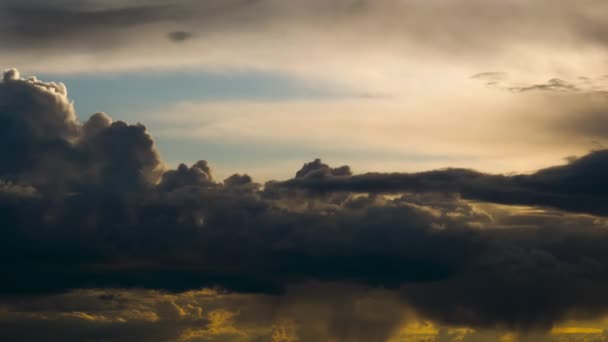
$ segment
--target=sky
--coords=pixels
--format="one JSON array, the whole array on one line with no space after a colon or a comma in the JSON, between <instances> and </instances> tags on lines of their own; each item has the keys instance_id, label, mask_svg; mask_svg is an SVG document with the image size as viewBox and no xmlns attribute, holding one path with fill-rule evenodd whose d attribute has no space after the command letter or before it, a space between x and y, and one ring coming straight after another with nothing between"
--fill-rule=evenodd
<instances>
[{"instance_id":1,"label":"sky","mask_svg":"<svg viewBox=\"0 0 608 342\"><path fill-rule=\"evenodd\" d=\"M0 265L5 275L0 288L0 341L104 341L437 342L517 341L608 342L608 252L608 64L608 3L601 0L307 0L0 0L0 215Z\"/></svg>"}]
</instances>

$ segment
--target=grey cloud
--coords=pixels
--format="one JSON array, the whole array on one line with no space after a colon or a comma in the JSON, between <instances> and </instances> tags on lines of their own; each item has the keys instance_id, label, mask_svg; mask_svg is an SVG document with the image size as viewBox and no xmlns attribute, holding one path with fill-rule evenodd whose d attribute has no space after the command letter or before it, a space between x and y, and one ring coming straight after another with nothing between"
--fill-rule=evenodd
<instances>
[{"instance_id":1,"label":"grey cloud","mask_svg":"<svg viewBox=\"0 0 608 342\"><path fill-rule=\"evenodd\" d=\"M112 119L105 113L95 113L84 123L82 128L84 136L88 137L92 137L98 134L102 131L110 127L112 123Z\"/></svg>"},{"instance_id":2,"label":"grey cloud","mask_svg":"<svg viewBox=\"0 0 608 342\"><path fill-rule=\"evenodd\" d=\"M161 182L159 185L160 188L168 190L172 190L186 186L213 186L214 184L211 174L211 171L206 161L199 161L189 168L184 164L180 164L176 170L169 170L163 174Z\"/></svg>"},{"instance_id":3,"label":"grey cloud","mask_svg":"<svg viewBox=\"0 0 608 342\"><path fill-rule=\"evenodd\" d=\"M224 20L229 28L231 25L240 26L238 22L257 17L247 12L257 7L256 1L242 0L216 1L155 1L128 1L119 3L108 1L100 1L75 3L66 1L55 2L51 4L44 2L34 3L12 2L0 5L3 21L0 25L3 29L0 38L4 45L26 49L54 49L61 47L85 48L93 50L106 49L136 41L145 41L159 34L155 27L172 28L176 25L196 28L201 26L207 30L224 30ZM172 42L181 42L190 38L192 33L186 29L176 30L172 29L167 36Z\"/></svg>"},{"instance_id":4,"label":"grey cloud","mask_svg":"<svg viewBox=\"0 0 608 342\"><path fill-rule=\"evenodd\" d=\"M142 125L128 125L120 121L112 122L107 115L100 113L93 115L90 120L82 124L78 121L72 104L67 97L67 92L63 84L45 83L32 78L28 79L19 79L17 71L12 69L5 72L0 87L0 118L2 139L0 169L0 178L8 181L33 185L43 189L47 187L100 186L106 189L120 189L141 187L154 182L159 178L163 167L153 141Z\"/></svg>"},{"instance_id":5,"label":"grey cloud","mask_svg":"<svg viewBox=\"0 0 608 342\"><path fill-rule=\"evenodd\" d=\"M522 92L538 90L541 91L547 91L570 92L575 92L580 90L577 86L573 84L557 78L553 78L542 84L537 84L526 86L514 87L510 87L509 90L516 92Z\"/></svg>"},{"instance_id":6,"label":"grey cloud","mask_svg":"<svg viewBox=\"0 0 608 342\"><path fill-rule=\"evenodd\" d=\"M17 69L13 68L12 69L6 70L3 74L2 81L6 82L11 81L15 81L20 79L20 75Z\"/></svg>"},{"instance_id":7,"label":"grey cloud","mask_svg":"<svg viewBox=\"0 0 608 342\"><path fill-rule=\"evenodd\" d=\"M187 329L208 329L209 321L207 314L203 315L198 302L193 301L190 306L175 302L179 298L161 293L140 291L109 291L92 290L88 291L77 291L60 295L14 299L4 301L6 311L0 317L1 337L3 341L103 341L123 342L130 341L177 341Z\"/></svg>"},{"instance_id":8,"label":"grey cloud","mask_svg":"<svg viewBox=\"0 0 608 342\"><path fill-rule=\"evenodd\" d=\"M575 119L571 118L558 121L552 124L554 127L570 134L574 134L583 135L587 137L594 138L605 139L608 135L608 107L603 108L591 108L580 111ZM606 102L608 99L608 98L598 101ZM604 142L602 141L598 143L601 147Z\"/></svg>"},{"instance_id":9,"label":"grey cloud","mask_svg":"<svg viewBox=\"0 0 608 342\"><path fill-rule=\"evenodd\" d=\"M0 163L0 177L9 181L15 181L25 178L37 186L36 179L42 177L56 177L55 182L60 182L69 165L63 165L63 170L57 173L49 168L48 173L39 174L38 167L46 163L48 159L54 159L54 163L69 163L69 158L64 158L72 152L71 144L77 139L79 130L73 106L62 92L56 90L66 88L49 83L41 83L34 79L26 80L20 80L18 71L12 69L5 72L3 80L0 84L0 131L3 137L0 153L3 157Z\"/></svg>"},{"instance_id":10,"label":"grey cloud","mask_svg":"<svg viewBox=\"0 0 608 342\"><path fill-rule=\"evenodd\" d=\"M159 25L165 27L172 41L183 41L193 31L204 35L223 32L240 33L271 31L315 32L317 27L333 27L323 34L344 35L346 28L363 43L373 46L381 42L406 41L435 50L446 50L467 55L485 54L506 49L515 41L538 45L560 46L567 43L577 48L581 44L605 46L606 40L601 38L607 27L600 13L607 13L608 7L604 2L566 3L555 7L552 1L523 2L514 0L497 2L480 1L431 3L418 1L386 2L353 0L290 2L271 0L187 1L131 1L117 7L115 2L99 1L87 6L64 1L52 4L10 2L3 6L3 44L28 48L51 47L56 44L95 48L90 42L91 38L97 38L96 45L107 46L124 44L124 34L118 37L115 32L126 29L135 29L138 33L126 38L139 42L148 35L156 35L158 31L146 29L144 25Z\"/></svg>"},{"instance_id":11,"label":"grey cloud","mask_svg":"<svg viewBox=\"0 0 608 342\"><path fill-rule=\"evenodd\" d=\"M508 77L508 73L502 72L480 72L482 73L478 73L471 76L472 79L480 79L490 81L499 81L506 80Z\"/></svg>"},{"instance_id":12,"label":"grey cloud","mask_svg":"<svg viewBox=\"0 0 608 342\"><path fill-rule=\"evenodd\" d=\"M566 210L604 215L608 215L608 208L605 204L608 196L606 173L608 169L608 151L600 150L570 161L567 165L551 167L529 175L517 175L511 176L486 174L466 169L450 169L413 173L372 173L350 176L338 176L326 175L321 177L301 179L297 178L282 182L271 183L270 186L299 188L321 193L334 192L392 193L413 192L417 193L432 192L457 193L467 199L506 204L548 206Z\"/></svg>"},{"instance_id":13,"label":"grey cloud","mask_svg":"<svg viewBox=\"0 0 608 342\"><path fill-rule=\"evenodd\" d=\"M240 293L263 293L273 298L283 298L290 288L314 281L324 283L336 282L366 288L383 288L393 292L424 317L444 324L528 331L547 328L571 316L597 317L608 312L607 231L605 218L541 208L547 206L578 212L605 214L607 151L597 151L564 165L538 171L530 175L504 176L454 169L411 174L375 174L353 175L348 167L333 168L319 160L308 163L289 181L267 183L263 190L248 175L234 175L221 182L213 179L209 165L203 161L165 171L152 139L143 125L129 125L98 112L83 124L79 122L62 86L17 78L17 71L8 71L0 85L0 146L4 146L0 167L0 268L4 274L0 292L4 298L19 295L45 295L83 288L141 288L175 291L213 287ZM462 197L487 202L533 205L533 212L467 202ZM353 330L337 319L331 329L335 336L352 340ZM394 322L378 321L369 326L388 331ZM45 322L35 322L32 334L45 331ZM382 340L383 332L368 338ZM168 303L166 314L176 308ZM66 335L66 339L84 336Z\"/></svg>"},{"instance_id":14,"label":"grey cloud","mask_svg":"<svg viewBox=\"0 0 608 342\"><path fill-rule=\"evenodd\" d=\"M160 323L144 322L123 323L119 322L111 323L88 321L78 318L55 320L40 318L22 320L6 320L0 321L1 333L3 340L8 342L27 341L50 341L54 342L69 341L101 341L124 342L147 341L162 342L177 341L185 329L196 324L181 326L169 321Z\"/></svg>"},{"instance_id":15,"label":"grey cloud","mask_svg":"<svg viewBox=\"0 0 608 342\"><path fill-rule=\"evenodd\" d=\"M6 313L0 316L3 341L28 341L42 338L46 341L86 340L121 341L173 341L184 340L201 341L280 342L303 341L307 342L333 340L356 342L381 342L386 340L406 317L405 310L396 292L379 289L370 289L344 284L327 284L309 283L304 286L292 287L284 297L219 293L212 290L195 291L173 294L155 291L135 290L79 290L57 295L12 299L5 302ZM193 333L188 340L188 331Z\"/></svg>"},{"instance_id":16,"label":"grey cloud","mask_svg":"<svg viewBox=\"0 0 608 342\"><path fill-rule=\"evenodd\" d=\"M523 116L518 120L524 120L531 126L537 125L541 129L563 140L575 139L579 141L588 141L587 145L594 140L598 140L600 147L608 137L608 84L603 76L588 77L580 76L575 79L565 80L554 78L542 83L528 83L495 76L494 73L481 73L471 77L484 82L489 86L501 90L512 92L514 96L520 96L517 100L524 104L526 108ZM548 113L537 117L529 113ZM536 131L529 132L536 135Z\"/></svg>"},{"instance_id":17,"label":"grey cloud","mask_svg":"<svg viewBox=\"0 0 608 342\"><path fill-rule=\"evenodd\" d=\"M541 83L528 83L515 81L510 79L508 74L499 72L483 72L471 76L472 79L487 81L487 84L493 87L510 91L516 93L520 93L536 91L544 91L548 93L571 93L605 95L607 85L604 77L590 77L580 76L573 80L565 80L558 78L553 78Z\"/></svg>"},{"instance_id":18,"label":"grey cloud","mask_svg":"<svg viewBox=\"0 0 608 342\"><path fill-rule=\"evenodd\" d=\"M109 7L92 7L59 2L51 5L47 3L31 5L22 2L2 6L3 29L2 40L5 45L27 47L31 44L49 47L59 43L63 44L68 43L90 46L88 39L97 38L96 44L104 45L106 39L110 39L117 31L138 26L144 24L167 21L177 16L178 9L174 6L168 5L145 5L113 8Z\"/></svg>"},{"instance_id":19,"label":"grey cloud","mask_svg":"<svg viewBox=\"0 0 608 342\"><path fill-rule=\"evenodd\" d=\"M168 34L168 38L171 40L175 42L183 42L191 38L192 38L193 34L191 32L183 31L173 31Z\"/></svg>"},{"instance_id":20,"label":"grey cloud","mask_svg":"<svg viewBox=\"0 0 608 342\"><path fill-rule=\"evenodd\" d=\"M401 304L396 293L381 289L369 289L337 283L331 284L310 283L290 290L284 297L217 293L209 290L170 294L154 291L130 290L81 290L59 295L13 299L4 306L5 311L0 317L1 335L5 341L34 341L40 339L47 341L98 340L118 342L131 341L224 341L255 342L259 341L286 342L298 341L309 342L332 340L354 342L384 342L400 329L400 324L413 318ZM498 341L507 333L514 334L507 330L486 330L454 329L449 326L442 326L437 334L403 336L406 341L429 342L475 342ZM606 341L606 333L551 334L540 332L529 332L515 335L518 342L555 342Z\"/></svg>"},{"instance_id":21,"label":"grey cloud","mask_svg":"<svg viewBox=\"0 0 608 342\"><path fill-rule=\"evenodd\" d=\"M322 163L320 159L315 159L314 161L305 164L296 174L295 178L317 178L329 176L349 176L352 174L350 168L347 166L343 166L336 168L331 168L326 164Z\"/></svg>"}]
</instances>

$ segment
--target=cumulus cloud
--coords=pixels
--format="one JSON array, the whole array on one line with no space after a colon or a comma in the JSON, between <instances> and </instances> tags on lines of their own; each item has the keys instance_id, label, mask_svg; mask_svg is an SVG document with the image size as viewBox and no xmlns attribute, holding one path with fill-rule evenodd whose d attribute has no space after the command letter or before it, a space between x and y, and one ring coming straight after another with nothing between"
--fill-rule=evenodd
<instances>
[{"instance_id":1,"label":"cumulus cloud","mask_svg":"<svg viewBox=\"0 0 608 342\"><path fill-rule=\"evenodd\" d=\"M316 178L330 176L349 176L352 174L350 168L347 166L343 166L336 168L331 168L326 164L322 163L320 159L315 159L314 161L305 164L296 174L295 178Z\"/></svg>"},{"instance_id":2,"label":"cumulus cloud","mask_svg":"<svg viewBox=\"0 0 608 342\"><path fill-rule=\"evenodd\" d=\"M63 86L20 77L16 70L8 70L0 83L0 145L3 149L0 164L0 266L4 276L0 286L2 298L35 294L43 297L72 290L100 288L140 288L174 292L211 287L234 293L258 293L271 300L283 300L295 286L310 289L310 282L368 289L381 288L420 316L440 324L521 331L547 330L564 319L598 317L608 312L607 230L605 177L608 158L607 151L596 151L565 164L526 175L491 175L464 169L450 169L409 174L353 174L348 166L333 168L318 159L306 164L289 181L268 183L262 188L248 175L238 174L217 182L205 160L166 171L151 137L142 124L129 125L99 112L81 124ZM366 341L385 341L399 322L396 307L394 319L351 316L346 322L337 315L325 331L338 339L356 341L355 335ZM237 331L216 324L232 320L232 314L218 311L216 315L196 316L196 321L209 330L191 333L201 339L215 331L239 335ZM130 328L89 312L67 320L86 320L102 339L110 339L115 327ZM181 322L199 311L170 300L153 310L155 315ZM48 321L31 316L39 329L27 331L11 318L2 331L43 332ZM148 322L135 326L145 330L159 326ZM290 336L286 327L276 330L276 336ZM75 331L63 339L87 337ZM340 305L350 311L352 303L347 299ZM160 335L159 340L173 340L175 335ZM526 205L522 207L499 206L490 203ZM370 328L354 330L352 323ZM103 296L104 301L114 302L113 296Z\"/></svg>"},{"instance_id":3,"label":"cumulus cloud","mask_svg":"<svg viewBox=\"0 0 608 342\"><path fill-rule=\"evenodd\" d=\"M128 125L120 121L113 122L106 114L101 113L95 114L83 124L78 121L72 102L68 99L65 85L53 82L47 83L39 81L34 78L21 79L16 69L5 70L0 87L0 116L2 140L0 168L0 178L9 181L28 184L43 188L47 186L102 186L105 190L121 188L138 187L153 183L159 178L162 168L162 164L151 138L143 125Z\"/></svg>"}]
</instances>

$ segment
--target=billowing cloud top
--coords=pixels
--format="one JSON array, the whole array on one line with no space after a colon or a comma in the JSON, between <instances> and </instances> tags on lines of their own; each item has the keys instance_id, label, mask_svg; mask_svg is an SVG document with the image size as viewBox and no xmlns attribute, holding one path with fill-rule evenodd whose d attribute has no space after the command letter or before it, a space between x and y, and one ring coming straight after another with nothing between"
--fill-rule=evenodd
<instances>
[{"instance_id":1,"label":"billowing cloud top","mask_svg":"<svg viewBox=\"0 0 608 342\"><path fill-rule=\"evenodd\" d=\"M29 184L42 188L62 186L66 191L80 188L97 187L110 190L138 189L154 183L160 175L162 165L152 139L147 133L143 125L128 125L120 121L114 122L104 113L94 114L84 125L78 122L72 103L68 100L66 87L62 84L40 82L34 78L20 79L18 70L12 69L5 72L0 84L1 108L0 116L3 141L1 153L3 157L0 163L0 177L6 181Z\"/></svg>"}]
</instances>

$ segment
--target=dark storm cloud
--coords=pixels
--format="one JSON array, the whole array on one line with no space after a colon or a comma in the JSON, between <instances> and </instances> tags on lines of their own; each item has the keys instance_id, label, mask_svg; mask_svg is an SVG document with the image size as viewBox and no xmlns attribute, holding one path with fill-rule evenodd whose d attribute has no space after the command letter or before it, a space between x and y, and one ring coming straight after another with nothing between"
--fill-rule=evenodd
<instances>
[{"instance_id":1,"label":"dark storm cloud","mask_svg":"<svg viewBox=\"0 0 608 342\"><path fill-rule=\"evenodd\" d=\"M174 291L216 286L233 291L282 295L290 286L314 281L335 282L398 290L404 301L426 317L442 323L527 330L546 327L573 314L589 318L608 312L608 251L608 231L603 217L569 214L559 211L538 209L523 213L502 208L482 209L450 193L485 202L547 206L582 212L606 214L608 151L596 151L562 166L545 169L530 175L507 176L489 175L467 170L443 170L412 174L377 174L353 175L347 166L333 168L318 160L305 164L292 181L267 183L263 190L248 175L233 175L221 183L213 179L209 165L204 161L165 172L152 139L142 125L129 125L99 112L82 124L77 120L64 85L19 78L17 70L9 70L0 84L0 180L0 270L3 275L0 290L1 295L46 294L81 288L144 288ZM336 336L349 336L350 331L336 322ZM397 194L387 198L379 193Z\"/></svg>"},{"instance_id":2,"label":"dark storm cloud","mask_svg":"<svg viewBox=\"0 0 608 342\"><path fill-rule=\"evenodd\" d=\"M327 176L301 179L297 178L283 182L273 183L270 186L300 188L322 193L333 192L392 193L413 192L417 193L430 192L457 193L466 199L505 204L547 206L569 211L608 215L608 151L600 150L570 161L567 165L553 167L541 170L529 175L491 175L467 169L448 169L416 173L372 173L350 176Z\"/></svg>"}]
</instances>

